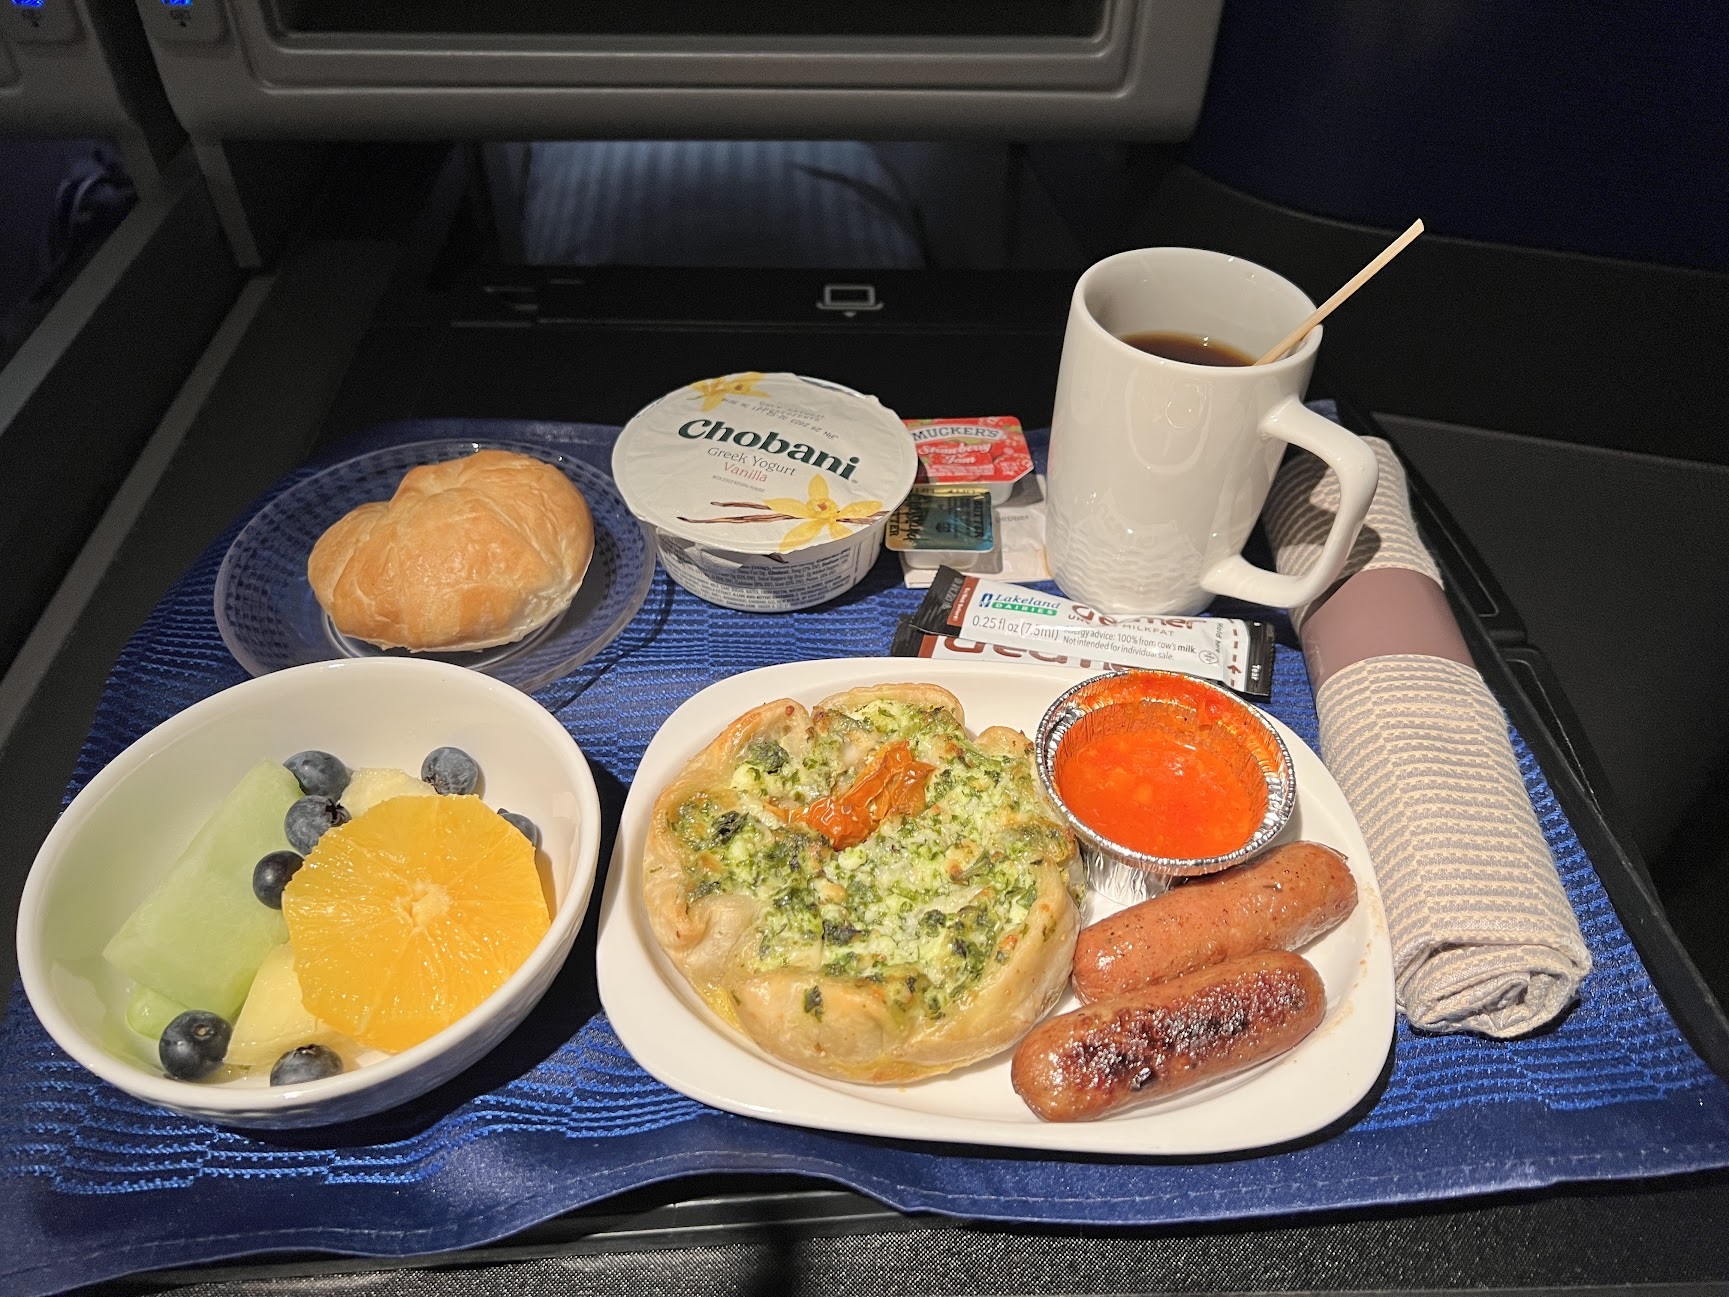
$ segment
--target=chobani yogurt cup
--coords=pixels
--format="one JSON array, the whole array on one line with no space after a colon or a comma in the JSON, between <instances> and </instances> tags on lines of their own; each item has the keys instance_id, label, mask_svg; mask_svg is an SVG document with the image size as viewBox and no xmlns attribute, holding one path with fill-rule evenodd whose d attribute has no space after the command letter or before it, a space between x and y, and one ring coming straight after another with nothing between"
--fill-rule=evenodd
<instances>
[{"instance_id":1,"label":"chobani yogurt cup","mask_svg":"<svg viewBox=\"0 0 1729 1297\"><path fill-rule=\"evenodd\" d=\"M821 603L846 591L865 575L880 552L886 520L910 490L918 464L913 441L899 418L875 399L842 386L787 373L750 372L697 382L672 392L638 412L621 431L613 453L613 476L632 513L656 529L659 558L673 580L707 601L748 611L789 611Z\"/></svg>"}]
</instances>

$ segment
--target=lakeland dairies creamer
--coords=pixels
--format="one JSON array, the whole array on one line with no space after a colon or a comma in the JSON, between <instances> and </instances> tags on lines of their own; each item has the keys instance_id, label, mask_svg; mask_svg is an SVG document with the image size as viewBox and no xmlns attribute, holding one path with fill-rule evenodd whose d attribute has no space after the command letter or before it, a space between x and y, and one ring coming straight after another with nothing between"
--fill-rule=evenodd
<instances>
[{"instance_id":1,"label":"lakeland dairies creamer","mask_svg":"<svg viewBox=\"0 0 1729 1297\"><path fill-rule=\"evenodd\" d=\"M666 395L635 415L620 433L613 455L613 474L631 511L656 529L659 558L673 580L709 602L751 611L786 611L811 606L841 594L863 577L879 554L886 520L910 489L918 465L914 445L901 420L875 399L843 387L787 373L749 372L694 383Z\"/></svg>"}]
</instances>

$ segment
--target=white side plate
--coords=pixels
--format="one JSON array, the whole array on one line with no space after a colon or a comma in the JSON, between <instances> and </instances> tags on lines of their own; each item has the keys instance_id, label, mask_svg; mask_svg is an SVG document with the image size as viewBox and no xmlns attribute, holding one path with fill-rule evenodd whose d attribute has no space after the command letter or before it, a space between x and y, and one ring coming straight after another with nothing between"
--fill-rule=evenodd
<instances>
[{"instance_id":1,"label":"white side plate","mask_svg":"<svg viewBox=\"0 0 1729 1297\"><path fill-rule=\"evenodd\" d=\"M666 720L645 753L627 801L606 887L599 937L598 968L601 1000L622 1042L645 1069L674 1089L716 1108L790 1125L894 1138L1114 1154L1181 1155L1221 1153L1282 1143L1319 1130L1349 1111L1375 1083L1388 1053L1395 1016L1389 939L1367 847L1345 798L1312 749L1275 719L1295 763L1299 804L1280 841L1313 840L1344 852L1359 886L1359 904L1347 921L1302 952L1322 974L1329 1000L1325 1020L1298 1048L1250 1072L1090 1123L1046 1124L1031 1114L1010 1086L1008 1052L943 1076L900 1086L871 1086L828 1080L785 1065L713 1015L664 956L651 935L641 898L640 866L649 815L658 792L734 718L760 703L787 696L809 705L834 692L864 684L917 680L942 685L961 699L970 731L1001 723L1031 734L1050 701L1081 677L1072 669L1039 665L859 658L804 662L753 670L724 680L691 697ZM1120 906L1093 896L1084 917L1092 922ZM1071 993L1058 1011L1077 1004Z\"/></svg>"}]
</instances>

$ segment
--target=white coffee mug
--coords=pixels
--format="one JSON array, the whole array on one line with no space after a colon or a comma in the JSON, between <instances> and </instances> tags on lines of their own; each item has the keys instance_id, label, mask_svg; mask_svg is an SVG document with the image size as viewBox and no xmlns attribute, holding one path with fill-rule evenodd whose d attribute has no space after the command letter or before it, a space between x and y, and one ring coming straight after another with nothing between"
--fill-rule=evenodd
<instances>
[{"instance_id":1,"label":"white coffee mug","mask_svg":"<svg viewBox=\"0 0 1729 1297\"><path fill-rule=\"evenodd\" d=\"M1308 603L1338 578L1377 484L1377 462L1370 448L1352 433L1305 408L1302 399L1322 336L1315 328L1293 352L1264 366L1217 367L1174 361L1136 348L1122 338L1145 333L1174 333L1221 340L1253 358L1271 348L1314 309L1298 287L1256 264L1210 251L1165 246L1124 252L1099 261L1082 275L1073 294L1059 373L1049 460L1048 544L1053 573L1066 594L1105 612L1190 614L1204 609L1216 594L1282 608ZM1315 568L1299 577L1251 566L1239 553L1263 506L1287 443L1309 450L1329 464L1340 480L1343 499Z\"/></svg>"}]
</instances>

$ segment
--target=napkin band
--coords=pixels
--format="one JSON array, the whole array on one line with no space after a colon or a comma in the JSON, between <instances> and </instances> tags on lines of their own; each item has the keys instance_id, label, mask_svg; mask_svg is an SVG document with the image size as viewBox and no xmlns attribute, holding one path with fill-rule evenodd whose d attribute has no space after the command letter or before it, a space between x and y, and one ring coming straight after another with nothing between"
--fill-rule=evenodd
<instances>
[{"instance_id":1,"label":"napkin band","mask_svg":"<svg viewBox=\"0 0 1729 1297\"><path fill-rule=\"evenodd\" d=\"M1339 671L1367 659L1400 654L1432 656L1469 667L1474 664L1441 586L1424 573L1401 567L1368 568L1350 576L1310 609L1301 636L1312 687L1318 691Z\"/></svg>"}]
</instances>

